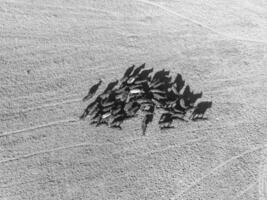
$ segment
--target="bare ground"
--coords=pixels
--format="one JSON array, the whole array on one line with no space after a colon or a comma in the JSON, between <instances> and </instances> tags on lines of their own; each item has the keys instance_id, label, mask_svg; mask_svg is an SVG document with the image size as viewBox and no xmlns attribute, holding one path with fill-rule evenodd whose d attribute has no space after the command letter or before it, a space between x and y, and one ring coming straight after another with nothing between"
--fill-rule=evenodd
<instances>
[{"instance_id":1,"label":"bare ground","mask_svg":"<svg viewBox=\"0 0 267 200\"><path fill-rule=\"evenodd\" d=\"M53 1L37 0L0 0L0 184L0 198L4 200L41 199L39 200L115 199L158 200L162 199L205 200L262 200L267 199L267 153L266 149L267 117L267 3L263 0L204 0L200 2L193 1L125 0L94 1L76 0L57 0ZM213 101L214 106L207 114L208 120L188 123L175 123L176 128L168 131L160 131L155 120L149 128L146 136L141 135L140 118L124 123L122 131L90 126L88 121L79 121L78 117L86 105L81 100L90 85L102 78L106 83L119 77L129 65L144 63L156 69L164 68L183 74L185 79L195 90L204 92L204 99Z\"/></svg>"}]
</instances>

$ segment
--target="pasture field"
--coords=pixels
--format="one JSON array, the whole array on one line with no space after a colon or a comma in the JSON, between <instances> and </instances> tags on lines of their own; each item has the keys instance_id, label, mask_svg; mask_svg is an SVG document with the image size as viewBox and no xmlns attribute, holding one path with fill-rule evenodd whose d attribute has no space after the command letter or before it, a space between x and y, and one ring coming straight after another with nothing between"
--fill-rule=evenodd
<instances>
[{"instance_id":1,"label":"pasture field","mask_svg":"<svg viewBox=\"0 0 267 200\"><path fill-rule=\"evenodd\" d=\"M168 200L267 200L267 35L267 3L263 0L205 0L199 1L139 0L0 0L0 200ZM148 128L145 137L141 133L140 118L125 122L120 130L91 126L88 120L81 121L79 118L87 104L81 101L87 93L89 87L97 82L100 77L103 81L100 91L111 81L120 78L126 68L134 64L138 65L145 63L156 70L165 69L175 73L179 72L195 91L203 91L203 100L213 101L213 107L207 113L208 120L184 123L178 122L174 124L176 128L162 131L157 127L158 116Z\"/></svg>"}]
</instances>

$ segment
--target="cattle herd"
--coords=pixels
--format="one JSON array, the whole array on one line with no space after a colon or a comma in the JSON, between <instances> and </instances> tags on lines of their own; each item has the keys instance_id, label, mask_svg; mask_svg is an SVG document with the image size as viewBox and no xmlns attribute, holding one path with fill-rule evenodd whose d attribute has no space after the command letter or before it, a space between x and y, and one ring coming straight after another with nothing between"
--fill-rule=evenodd
<instances>
[{"instance_id":1,"label":"cattle herd","mask_svg":"<svg viewBox=\"0 0 267 200\"><path fill-rule=\"evenodd\" d=\"M156 108L161 111L161 116L158 123L161 129L172 128L172 124L173 120L180 120L184 121L191 120L202 119L207 109L212 106L212 102L208 101L203 101L195 105L198 99L202 98L202 92L198 93L194 93L190 88L189 85L185 85L185 82L179 72L174 79L171 77L170 72L164 69L153 73L153 68L145 69L145 63L138 67L134 65L128 68L121 79L109 83L103 92L98 95L86 108L80 118L81 119L91 116L91 124L96 124L96 126L105 125L113 128L117 128L121 129L121 124L126 120L134 117L138 115L142 115L142 133L145 134L148 124L152 122ZM94 97L99 87L102 83L102 79L90 88L88 94L83 99L83 101L87 101Z\"/></svg>"}]
</instances>

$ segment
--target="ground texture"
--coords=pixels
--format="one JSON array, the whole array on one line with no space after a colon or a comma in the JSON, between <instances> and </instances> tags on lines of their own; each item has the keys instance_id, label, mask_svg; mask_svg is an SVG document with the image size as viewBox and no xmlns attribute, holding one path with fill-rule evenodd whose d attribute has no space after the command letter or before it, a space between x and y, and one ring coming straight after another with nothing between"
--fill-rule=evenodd
<instances>
[{"instance_id":1,"label":"ground texture","mask_svg":"<svg viewBox=\"0 0 267 200\"><path fill-rule=\"evenodd\" d=\"M0 199L7 200L72 200L84 199L95 200L131 199L142 200L246 200L267 199L267 102L267 3L263 0L189 0L185 1L155 0L0 0ZM146 137L141 135L139 118L124 123L122 132L104 127L95 128L86 121L78 121L79 116L87 105L80 100L87 94L88 88L100 78L106 83L119 78L126 68L133 64L139 65L143 62L157 70L164 68L173 72L180 72L193 89L204 92L203 100L213 100L213 107L207 114L209 120L174 124L178 128L160 132L155 120L148 129Z\"/></svg>"}]
</instances>

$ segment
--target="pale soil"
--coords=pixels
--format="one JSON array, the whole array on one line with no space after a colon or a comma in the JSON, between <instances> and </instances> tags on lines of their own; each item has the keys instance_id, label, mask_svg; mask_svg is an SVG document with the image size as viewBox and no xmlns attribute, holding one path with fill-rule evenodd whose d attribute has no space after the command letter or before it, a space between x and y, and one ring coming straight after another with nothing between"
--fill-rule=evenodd
<instances>
[{"instance_id":1,"label":"pale soil","mask_svg":"<svg viewBox=\"0 0 267 200\"><path fill-rule=\"evenodd\" d=\"M121 199L151 200L172 199L192 200L196 199L235 200L246 200L267 199L267 155L266 150L267 112L267 3L263 0L205 0L201 1L113 0L59 0L55 1L33 0L0 0L0 156L0 199L11 200L30 199L53 200L102 199L106 200ZM124 124L122 132L104 127L95 128L86 121L79 121L78 117L87 105L80 100L87 92L88 87L102 78L106 83L119 77L129 65L144 63L157 70L163 68L182 73L185 79L195 90L204 92L203 100L212 100L214 107L207 113L208 121L182 123L174 123L177 128L166 131L160 131L155 120L149 128L146 136L141 136L141 119L137 118Z\"/></svg>"}]
</instances>

